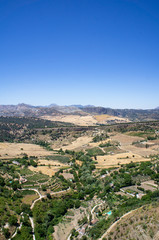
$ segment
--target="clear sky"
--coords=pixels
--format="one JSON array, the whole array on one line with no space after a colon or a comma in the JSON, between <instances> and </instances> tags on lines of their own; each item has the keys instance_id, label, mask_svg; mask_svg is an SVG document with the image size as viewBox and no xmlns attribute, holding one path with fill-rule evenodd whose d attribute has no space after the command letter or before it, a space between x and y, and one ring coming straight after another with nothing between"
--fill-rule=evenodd
<instances>
[{"instance_id":1,"label":"clear sky","mask_svg":"<svg viewBox=\"0 0 159 240\"><path fill-rule=\"evenodd\" d=\"M47 105L52 103L56 103L60 105L83 104L83 105L90 104L98 106L117 108L154 108L159 106L159 0L0 0L0 104L10 104L25 103L35 105Z\"/></svg>"}]
</instances>

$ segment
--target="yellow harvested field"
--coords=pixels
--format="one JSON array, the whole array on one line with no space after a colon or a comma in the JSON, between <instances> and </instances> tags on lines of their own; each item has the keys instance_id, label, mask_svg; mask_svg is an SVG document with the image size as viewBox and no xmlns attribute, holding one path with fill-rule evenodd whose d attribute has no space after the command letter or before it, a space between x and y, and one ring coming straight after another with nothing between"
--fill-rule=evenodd
<instances>
[{"instance_id":1,"label":"yellow harvested field","mask_svg":"<svg viewBox=\"0 0 159 240\"><path fill-rule=\"evenodd\" d=\"M72 123L76 125L83 126L92 126L97 124L98 123L107 123L107 121L114 121L119 123L122 122L128 122L130 121L126 118L123 118L112 116L105 114L101 115L88 115L84 116L76 115L67 115L49 116L44 116L41 118L53 121L67 122Z\"/></svg>"},{"instance_id":2,"label":"yellow harvested field","mask_svg":"<svg viewBox=\"0 0 159 240\"><path fill-rule=\"evenodd\" d=\"M97 156L97 161L98 163L96 165L97 168L109 168L119 166L121 164L127 164L131 162L135 162L150 161L150 159L149 158L145 158L139 155L135 154L132 153L132 152L129 152L125 153L121 153L113 155ZM134 158L133 156L134 154Z\"/></svg>"},{"instance_id":3,"label":"yellow harvested field","mask_svg":"<svg viewBox=\"0 0 159 240\"><path fill-rule=\"evenodd\" d=\"M40 146L34 144L18 143L0 143L0 159L5 159L9 158L22 157L25 152L28 156L35 156L39 157L41 156L52 155L52 153L51 152L46 150Z\"/></svg>"},{"instance_id":4,"label":"yellow harvested field","mask_svg":"<svg viewBox=\"0 0 159 240\"><path fill-rule=\"evenodd\" d=\"M110 121L114 121L119 123L122 122L130 122L127 118L123 118L109 115L105 114L101 115L94 115L94 117L97 121L97 122L102 124L103 122L103 124L109 122Z\"/></svg>"},{"instance_id":5,"label":"yellow harvested field","mask_svg":"<svg viewBox=\"0 0 159 240\"><path fill-rule=\"evenodd\" d=\"M87 136L83 136L78 138L70 144L61 148L64 150L68 149L66 150L72 150L83 147L86 145L87 145L92 141L92 137Z\"/></svg>"},{"instance_id":6,"label":"yellow harvested field","mask_svg":"<svg viewBox=\"0 0 159 240\"><path fill-rule=\"evenodd\" d=\"M52 166L54 167L50 166L51 167L47 166L37 166L36 168L32 166L27 167L32 171L36 172L40 172L44 174L49 175L51 177L61 168L59 167Z\"/></svg>"},{"instance_id":7,"label":"yellow harvested field","mask_svg":"<svg viewBox=\"0 0 159 240\"><path fill-rule=\"evenodd\" d=\"M38 161L38 165L42 165L40 164L45 165L51 165L61 167L65 167L69 166L62 163L58 162L60 161L54 160L47 160L43 159L45 160L40 160Z\"/></svg>"},{"instance_id":8,"label":"yellow harvested field","mask_svg":"<svg viewBox=\"0 0 159 240\"><path fill-rule=\"evenodd\" d=\"M27 167L32 171L37 172L42 172L42 173L50 176L51 177L58 171L62 168L67 168L68 166L68 165L58 162L60 161L52 160L39 160L38 162L38 166L36 167L31 166ZM40 166L40 165L44 165L45 166Z\"/></svg>"},{"instance_id":9,"label":"yellow harvested field","mask_svg":"<svg viewBox=\"0 0 159 240\"><path fill-rule=\"evenodd\" d=\"M103 115L94 115L94 118L98 121L102 121L106 120L111 117L112 117L112 116L105 114L101 114Z\"/></svg>"},{"instance_id":10,"label":"yellow harvested field","mask_svg":"<svg viewBox=\"0 0 159 240\"><path fill-rule=\"evenodd\" d=\"M61 115L57 116L44 116L41 118L53 121L67 122L72 123L76 125L83 126L89 126L96 125L97 121L93 116L89 115L85 116L75 115Z\"/></svg>"}]
</instances>

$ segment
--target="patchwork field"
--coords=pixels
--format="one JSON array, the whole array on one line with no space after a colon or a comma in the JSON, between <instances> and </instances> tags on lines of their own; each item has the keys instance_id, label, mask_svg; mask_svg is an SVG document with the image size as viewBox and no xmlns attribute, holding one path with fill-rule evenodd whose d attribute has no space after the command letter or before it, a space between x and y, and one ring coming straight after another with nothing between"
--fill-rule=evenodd
<instances>
[{"instance_id":1,"label":"patchwork field","mask_svg":"<svg viewBox=\"0 0 159 240\"><path fill-rule=\"evenodd\" d=\"M128 122L130 121L126 118L123 118L112 116L105 114L101 115L88 115L84 116L76 115L68 115L50 116L43 116L42 118L47 120L56 121L71 123L72 123L79 126L93 126L99 124L104 124L112 122L110 121L118 123Z\"/></svg>"},{"instance_id":2,"label":"patchwork field","mask_svg":"<svg viewBox=\"0 0 159 240\"><path fill-rule=\"evenodd\" d=\"M120 164L124 164L132 162L148 161L151 159L146 156L153 154L157 154L159 146L157 144L157 140L155 143L155 147L152 143L152 147L147 148L141 147L137 147L131 143L143 140L143 138L135 136L129 136L125 134L116 133L110 135L110 138L103 141L97 142L92 142L93 137L88 135L79 137L74 141L68 145L62 146L63 151L67 150L65 149L78 151L98 147L102 142L102 144L106 143L110 141L114 141L119 142L119 147L118 147L120 151L112 151L107 153L106 148L99 148L104 152L103 156L97 156L97 168L106 168L115 166L119 166ZM34 144L18 143L0 143L0 158L3 159L22 157L25 153L29 156L35 156L39 158L46 156L53 155L53 152L47 150L40 146ZM30 169L36 171L36 172L40 171L45 174L52 176L62 167L66 167L69 165L60 162L55 159L53 160L40 159L38 163L38 167L36 168L30 166Z\"/></svg>"},{"instance_id":3,"label":"patchwork field","mask_svg":"<svg viewBox=\"0 0 159 240\"><path fill-rule=\"evenodd\" d=\"M70 144L61 148L64 150L75 150L73 151L85 150L87 151L88 149L98 147L106 154L102 154L104 155L99 157L97 153L97 165L96 163L97 168L108 168L121 165L122 164L126 164L131 162L135 162L150 161L149 155L153 155L158 153L159 152L153 149L154 148L158 149L158 145L153 146L148 148L142 147L137 147L131 143L139 141L144 140L143 138L135 136L131 136L124 134L116 133L110 134L110 138L103 141L97 142L92 142L92 137L87 136L83 136L78 138ZM115 149L114 147L104 148L99 147L101 143L104 144L109 142L111 141L120 143L116 150ZM107 154L107 149L111 149L109 154L109 151Z\"/></svg>"},{"instance_id":4,"label":"patchwork field","mask_svg":"<svg viewBox=\"0 0 159 240\"><path fill-rule=\"evenodd\" d=\"M29 166L29 169L32 171L36 172L40 172L44 174L49 175L51 177L58 171L62 168L67 168L68 166L68 165L61 163L57 161L51 160L40 160L38 161L38 165L37 167Z\"/></svg>"}]
</instances>

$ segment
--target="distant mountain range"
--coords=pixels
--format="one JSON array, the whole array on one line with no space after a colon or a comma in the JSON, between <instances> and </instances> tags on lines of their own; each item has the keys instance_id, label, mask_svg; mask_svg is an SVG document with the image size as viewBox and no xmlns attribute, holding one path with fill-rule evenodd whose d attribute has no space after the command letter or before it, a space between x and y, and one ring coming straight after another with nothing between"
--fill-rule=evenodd
<instances>
[{"instance_id":1,"label":"distant mountain range","mask_svg":"<svg viewBox=\"0 0 159 240\"><path fill-rule=\"evenodd\" d=\"M9 116L30 117L40 117L47 116L66 115L70 115L70 114L83 116L88 115L98 115L105 114L118 117L127 118L130 120L135 121L159 120L159 106L155 109L141 110L143 109L116 109L101 107L96 107L92 105L85 105L87 106L79 105L63 106L59 106L56 104L52 104L48 106L34 106L22 103L23 104L13 105L0 105L0 116L5 116L3 117Z\"/></svg>"},{"instance_id":2,"label":"distant mountain range","mask_svg":"<svg viewBox=\"0 0 159 240\"><path fill-rule=\"evenodd\" d=\"M12 116L31 117L40 117L48 115L48 116L52 116L66 114L76 114L80 115L87 114L83 112L83 111L76 107L72 106L59 106L55 104L52 104L48 106L35 106L29 105L22 103L23 104L13 105L0 105L0 116Z\"/></svg>"}]
</instances>

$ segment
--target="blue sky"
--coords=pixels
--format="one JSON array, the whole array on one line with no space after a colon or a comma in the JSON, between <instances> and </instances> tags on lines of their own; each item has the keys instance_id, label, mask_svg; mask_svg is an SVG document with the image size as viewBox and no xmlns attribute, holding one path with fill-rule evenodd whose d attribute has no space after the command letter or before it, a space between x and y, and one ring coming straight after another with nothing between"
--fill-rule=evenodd
<instances>
[{"instance_id":1,"label":"blue sky","mask_svg":"<svg viewBox=\"0 0 159 240\"><path fill-rule=\"evenodd\" d=\"M0 104L9 104L26 103L34 105L47 105L51 103L56 103L60 105L83 104L92 104L98 106L102 106L116 108L154 108L159 106L159 0L22 0L0 0Z\"/></svg>"}]
</instances>

